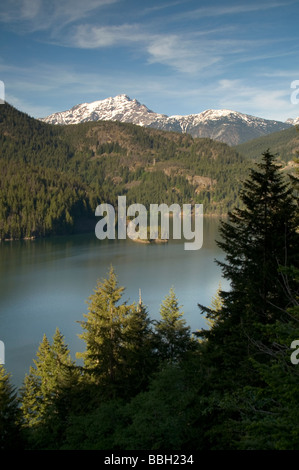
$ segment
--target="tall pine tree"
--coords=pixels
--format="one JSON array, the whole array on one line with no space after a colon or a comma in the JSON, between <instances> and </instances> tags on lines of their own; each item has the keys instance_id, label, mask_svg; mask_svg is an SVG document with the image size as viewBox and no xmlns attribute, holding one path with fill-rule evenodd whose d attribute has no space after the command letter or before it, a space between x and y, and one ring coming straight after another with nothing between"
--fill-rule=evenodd
<instances>
[{"instance_id":1,"label":"tall pine tree","mask_svg":"<svg viewBox=\"0 0 299 470\"><path fill-rule=\"evenodd\" d=\"M252 387L259 394L270 381L266 374L259 373L271 364L271 356L266 352L272 349L273 335L277 329L277 325L287 323L289 318L286 310L294 304L289 292L296 292L295 280L290 276L286 277L285 273L298 266L299 242L297 205L293 192L275 159L269 152L265 152L261 160L251 171L240 195L245 208L234 210L220 226L221 239L218 243L225 253L226 257L224 262L218 262L222 269L223 275L230 283L230 290L220 292L221 300L220 310L199 305L211 320L216 320L209 330L201 330L200 335L205 339L201 344L200 368L205 378L204 384L199 388L202 403L206 403L206 414L198 418L202 426L205 447L214 449L233 448L244 430L244 421L243 416L247 411L243 401L247 399L242 394L246 387Z\"/></svg>"},{"instance_id":2,"label":"tall pine tree","mask_svg":"<svg viewBox=\"0 0 299 470\"><path fill-rule=\"evenodd\" d=\"M79 377L78 371L70 356L70 352L64 341L64 337L57 328L51 345L45 334L39 346L34 362L25 378L23 387L21 389L21 409L24 423L27 428L35 427L46 423L53 414L58 416L61 412L59 405L63 396L65 397L68 390L72 388L78 381ZM66 403L64 399L64 409L62 413L66 413Z\"/></svg>"},{"instance_id":3,"label":"tall pine tree","mask_svg":"<svg viewBox=\"0 0 299 470\"><path fill-rule=\"evenodd\" d=\"M235 209L229 216L228 221L223 221L220 228L222 240L217 243L224 251L226 255L226 260L218 263L222 269L224 277L230 281L230 290L226 292L222 291L221 295L223 303L220 316L221 324L218 329L227 348L230 342L230 355L238 359L244 354L249 354L261 333L258 325L270 323L282 317L284 309L288 306L289 301L286 291L285 280L280 271L280 267L298 266L298 256L299 236L297 231L298 219L296 207L291 188L284 179L279 167L275 162L275 157L266 151L261 162L257 164L257 168L252 169L250 177L244 184L244 188L241 192L241 198L244 204L244 209ZM205 337L211 337L217 334L217 328L205 333Z\"/></svg>"},{"instance_id":4,"label":"tall pine tree","mask_svg":"<svg viewBox=\"0 0 299 470\"><path fill-rule=\"evenodd\" d=\"M18 405L17 394L10 382L10 375L6 373L4 366L1 363L0 368L0 450L14 450L21 448L20 415Z\"/></svg>"},{"instance_id":5,"label":"tall pine tree","mask_svg":"<svg viewBox=\"0 0 299 470\"><path fill-rule=\"evenodd\" d=\"M245 209L237 209L229 215L229 222L223 222L220 230L223 240L217 244L225 251L227 263L219 263L223 270L224 277L230 280L231 290L225 297L231 305L241 299L242 304L252 305L250 321L255 318L262 323L273 320L273 316L279 315L279 308L285 305L285 292L282 279L278 274L279 267L298 262L298 236L296 232L298 220L291 187L285 182L274 157L270 153L266 152L256 169L251 170L250 178L246 182L240 196L245 205Z\"/></svg>"},{"instance_id":6,"label":"tall pine tree","mask_svg":"<svg viewBox=\"0 0 299 470\"><path fill-rule=\"evenodd\" d=\"M128 319L127 327L125 333L126 342L125 359L125 367L127 376L126 387L130 396L132 396L144 390L147 386L152 375L155 371L157 367L157 360L154 349L154 337L152 329L152 320L150 320L147 310L140 296L139 302L136 307L131 309Z\"/></svg>"},{"instance_id":7,"label":"tall pine tree","mask_svg":"<svg viewBox=\"0 0 299 470\"><path fill-rule=\"evenodd\" d=\"M86 350L78 355L84 362L85 379L96 385L100 386L101 397L111 398L128 396L129 389L136 388L128 383L131 376L136 376L137 370L143 360L144 351L142 345L147 349L149 345L147 337L149 333L149 323L146 311L142 305L138 309L135 303L129 304L122 301L124 288L119 286L113 267L111 267L108 278L98 282L94 293L89 300L88 314L84 314L86 320L80 322L84 332L79 336L85 341Z\"/></svg>"},{"instance_id":8,"label":"tall pine tree","mask_svg":"<svg viewBox=\"0 0 299 470\"><path fill-rule=\"evenodd\" d=\"M159 357L163 361L167 361L171 363L176 362L182 358L185 352L191 349L195 344L191 337L190 327L187 326L173 288L171 288L168 294L162 302L160 312L161 320L157 322L155 327L157 338L157 348Z\"/></svg>"}]
</instances>

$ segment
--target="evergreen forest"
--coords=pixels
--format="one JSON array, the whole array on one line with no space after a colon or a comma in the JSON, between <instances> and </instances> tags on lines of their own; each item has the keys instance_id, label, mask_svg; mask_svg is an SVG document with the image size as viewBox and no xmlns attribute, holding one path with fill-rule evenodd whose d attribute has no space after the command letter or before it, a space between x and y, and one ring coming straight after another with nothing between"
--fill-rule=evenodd
<instances>
[{"instance_id":1,"label":"evergreen forest","mask_svg":"<svg viewBox=\"0 0 299 470\"><path fill-rule=\"evenodd\" d=\"M203 204L205 215L223 215L233 208L242 204L239 195L242 183L247 176L253 160L242 155L228 145L205 138L194 139L190 135L156 130L118 122L89 122L76 125L58 126L46 124L23 113L6 103L0 106L0 240L12 240L93 231L96 224L95 209L100 203L108 203L117 206L117 198L121 195L126 196L128 205L135 203L144 204L148 210L150 204L171 203Z\"/></svg>"},{"instance_id":2,"label":"evergreen forest","mask_svg":"<svg viewBox=\"0 0 299 470\"><path fill-rule=\"evenodd\" d=\"M219 288L210 306L202 305L199 297L196 308L207 320L207 328L192 332L186 323L174 287L161 302L160 319L153 322L141 298L133 304L126 301L124 287L118 284L117 275L112 265L105 279L97 280L88 302L87 312L80 321L82 349L76 358L72 358L62 332L57 329L53 338L42 337L32 366L26 375L20 391L11 386L9 374L2 365L0 371L0 449L60 450L142 450L187 452L213 450L299 450L299 414L298 397L299 375L299 265L298 174L286 180L274 155L267 150L250 169L238 192L236 203L222 220L220 228L222 238L218 242L225 254L225 262L219 262L223 276L231 284L228 291ZM38 146L38 138L23 134L24 144L9 162L8 151L3 154L3 163L14 181L9 165L31 165L32 171L37 168L38 177L34 181L45 195L42 204L47 204L47 188L59 197L58 184L65 184L66 193L62 197L69 216L73 216L72 208L82 215L93 197L91 189L97 185L105 192L105 184L93 180L94 168L102 168L106 175L116 169L113 165L123 159L128 162L127 177L120 173L121 184L140 173L145 182L143 195L146 201L146 182L151 180L151 172L144 173L137 157L139 146L150 148L150 138L155 154L144 153L142 158L163 164L159 145L176 153L176 164L197 174L206 165L206 175L219 181L219 173L212 174L211 158L216 163L221 158L233 162L230 175L243 163L226 147L227 153L216 153L217 146L207 146L205 152L216 152L211 155L204 155L205 143L187 136L157 134L118 124L87 125L63 129L48 127L37 123L44 131L43 142L52 142L43 155L41 151L30 152L30 161L25 162L27 146ZM104 132L105 126L118 132L123 138L120 147L102 143L92 154L90 142ZM61 154L56 154L57 165L50 166L51 155L46 153L62 140ZM89 138L90 155L83 146L80 150L87 160L75 157L82 142L80 132ZM61 182L55 170L67 168L73 176L66 181L61 170ZM2 134L8 147L13 148L13 139ZM172 178L161 171L161 189L165 178ZM86 177L80 184L76 178L79 174ZM136 197L141 189L133 186ZM13 194L6 206L13 204ZM128 142L131 146L128 161Z\"/></svg>"}]
</instances>

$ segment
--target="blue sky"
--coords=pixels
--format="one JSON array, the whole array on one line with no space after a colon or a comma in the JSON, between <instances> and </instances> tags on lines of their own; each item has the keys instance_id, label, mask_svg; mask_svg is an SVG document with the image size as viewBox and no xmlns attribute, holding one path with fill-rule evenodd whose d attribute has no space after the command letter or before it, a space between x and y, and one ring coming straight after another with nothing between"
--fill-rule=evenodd
<instances>
[{"instance_id":1,"label":"blue sky","mask_svg":"<svg viewBox=\"0 0 299 470\"><path fill-rule=\"evenodd\" d=\"M198 0L159 0L0 0L0 79L5 83L5 100L34 117L43 117L51 113L68 109L75 104L103 99L120 94L127 94L157 112L169 115L198 113L208 109L230 109L270 119L284 120L299 117L299 104L291 103L291 83L299 78L299 0L204 1Z\"/></svg>"}]
</instances>

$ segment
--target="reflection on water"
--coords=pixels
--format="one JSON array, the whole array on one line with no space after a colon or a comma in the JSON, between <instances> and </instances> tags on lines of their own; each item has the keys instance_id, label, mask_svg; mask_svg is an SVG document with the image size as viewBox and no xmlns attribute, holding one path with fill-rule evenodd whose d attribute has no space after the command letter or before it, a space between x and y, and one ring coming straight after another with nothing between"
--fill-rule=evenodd
<instances>
[{"instance_id":1,"label":"reflection on water","mask_svg":"<svg viewBox=\"0 0 299 470\"><path fill-rule=\"evenodd\" d=\"M148 245L136 243L130 240L98 240L94 234L60 237L31 241L7 242L0 244L0 339L5 343L5 369L12 374L12 382L19 386L27 373L44 334L51 340L57 326L63 334L75 360L75 352L84 350L84 343L76 336L83 331L77 322L87 310L86 300L92 294L98 279L106 276L111 265L114 266L120 285L125 286L124 300L137 301L140 288L143 301L147 308L151 318L158 318L160 305L170 288L174 288L187 322L194 331L206 325L197 303L209 305L220 283L225 289L228 285L221 278L221 272L214 259L223 259L223 254L216 245L218 220L214 218L204 218L204 238L203 247L197 251L184 251L184 241L173 240L168 243Z\"/></svg>"}]
</instances>

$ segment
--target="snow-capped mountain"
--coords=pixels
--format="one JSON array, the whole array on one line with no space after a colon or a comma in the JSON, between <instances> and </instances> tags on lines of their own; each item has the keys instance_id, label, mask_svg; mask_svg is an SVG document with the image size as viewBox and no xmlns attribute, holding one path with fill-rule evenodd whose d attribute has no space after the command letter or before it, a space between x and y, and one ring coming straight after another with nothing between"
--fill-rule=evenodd
<instances>
[{"instance_id":1,"label":"snow-capped mountain","mask_svg":"<svg viewBox=\"0 0 299 470\"><path fill-rule=\"evenodd\" d=\"M298 117L294 119L291 118L286 121L286 123L288 123L292 125L299 125L299 117Z\"/></svg>"},{"instance_id":2,"label":"snow-capped mountain","mask_svg":"<svg viewBox=\"0 0 299 470\"><path fill-rule=\"evenodd\" d=\"M126 95L119 95L112 98L112 97L99 101L88 103L79 104L66 111L55 113L41 120L53 124L76 124L89 121L108 120L125 122L129 122L143 126L148 126L158 119L167 119L167 116L158 114L150 110L144 105L140 104L137 100L133 100Z\"/></svg>"},{"instance_id":3,"label":"snow-capped mountain","mask_svg":"<svg viewBox=\"0 0 299 470\"><path fill-rule=\"evenodd\" d=\"M76 124L89 121L109 120L136 124L140 126L150 127L162 130L172 131L186 133L190 134L194 137L208 137L212 139L224 142L230 145L235 145L268 134L288 128L295 124L290 122L283 123L278 121L263 119L234 111L225 109L219 110L207 110L197 114L192 114L184 116L177 115L169 116L153 112L135 99L132 99L124 94L98 101L80 104L75 106L69 110L55 113L40 120L52 124Z\"/></svg>"}]
</instances>

